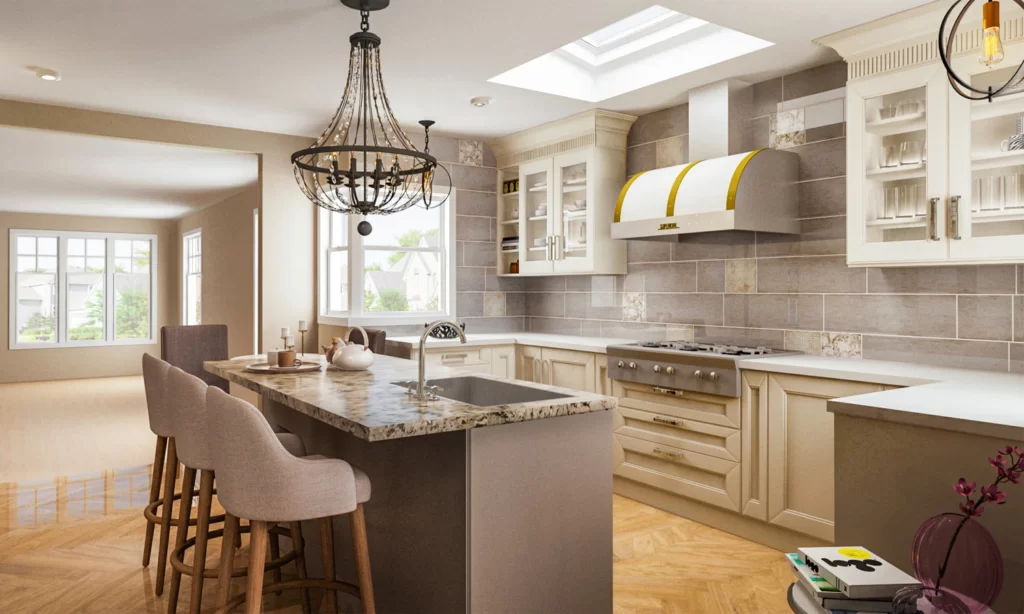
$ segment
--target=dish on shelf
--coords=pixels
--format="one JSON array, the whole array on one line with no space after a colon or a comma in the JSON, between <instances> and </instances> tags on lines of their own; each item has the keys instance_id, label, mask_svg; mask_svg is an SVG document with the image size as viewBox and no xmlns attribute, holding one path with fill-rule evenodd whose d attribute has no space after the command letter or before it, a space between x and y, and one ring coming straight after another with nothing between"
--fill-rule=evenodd
<instances>
[{"instance_id":1,"label":"dish on shelf","mask_svg":"<svg viewBox=\"0 0 1024 614\"><path fill-rule=\"evenodd\" d=\"M586 211L586 200L577 200L572 203L566 205L565 209L570 212Z\"/></svg>"},{"instance_id":2,"label":"dish on shelf","mask_svg":"<svg viewBox=\"0 0 1024 614\"><path fill-rule=\"evenodd\" d=\"M546 182L542 182L540 183L536 183L531 186L532 188L539 189L548 187Z\"/></svg>"},{"instance_id":3,"label":"dish on shelf","mask_svg":"<svg viewBox=\"0 0 1024 614\"><path fill-rule=\"evenodd\" d=\"M564 181L564 185L577 185L586 183L586 177L572 178Z\"/></svg>"},{"instance_id":4,"label":"dish on shelf","mask_svg":"<svg viewBox=\"0 0 1024 614\"><path fill-rule=\"evenodd\" d=\"M537 237L539 238L535 238L533 242L535 247L542 247L546 245L547 239L546 237Z\"/></svg>"}]
</instances>

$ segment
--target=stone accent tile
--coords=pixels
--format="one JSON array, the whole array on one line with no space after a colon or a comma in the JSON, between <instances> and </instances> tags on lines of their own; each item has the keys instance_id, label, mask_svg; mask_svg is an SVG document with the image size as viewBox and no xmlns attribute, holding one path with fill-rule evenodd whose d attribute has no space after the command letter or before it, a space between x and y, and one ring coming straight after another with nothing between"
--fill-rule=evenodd
<instances>
[{"instance_id":1,"label":"stone accent tile","mask_svg":"<svg viewBox=\"0 0 1024 614\"><path fill-rule=\"evenodd\" d=\"M753 100L751 117L757 117L765 116L778 112L778 104L782 102L782 95L783 77L773 79L752 85L752 96Z\"/></svg>"},{"instance_id":2,"label":"stone accent tile","mask_svg":"<svg viewBox=\"0 0 1024 614\"><path fill-rule=\"evenodd\" d=\"M784 76L782 87L783 100L787 101L840 88L845 87L847 82L847 67L845 62L841 60L832 63L819 66Z\"/></svg>"},{"instance_id":3,"label":"stone accent tile","mask_svg":"<svg viewBox=\"0 0 1024 614\"><path fill-rule=\"evenodd\" d=\"M784 349L789 350L798 351L808 355L820 356L822 353L822 339L823 333L815 331L802 331L786 330L784 333Z\"/></svg>"},{"instance_id":4,"label":"stone accent tile","mask_svg":"<svg viewBox=\"0 0 1024 614\"><path fill-rule=\"evenodd\" d=\"M672 260L677 261L725 259L738 258L753 258L755 253L755 233L743 231L724 231L720 232L700 233L679 236L679 242L673 244Z\"/></svg>"},{"instance_id":5,"label":"stone accent tile","mask_svg":"<svg viewBox=\"0 0 1024 614\"><path fill-rule=\"evenodd\" d=\"M964 295L957 297L957 338L1000 341L1008 341L1013 338L1014 317L1013 296L986 296Z\"/></svg>"},{"instance_id":6,"label":"stone accent tile","mask_svg":"<svg viewBox=\"0 0 1024 614\"><path fill-rule=\"evenodd\" d=\"M1014 326L1013 341L1024 341L1024 297L1014 296L1013 299L1013 314Z\"/></svg>"},{"instance_id":7,"label":"stone accent tile","mask_svg":"<svg viewBox=\"0 0 1024 614\"><path fill-rule=\"evenodd\" d=\"M587 276L566 276L566 291L571 292L591 292L616 293L625 291L625 275L609 275Z\"/></svg>"},{"instance_id":8,"label":"stone accent tile","mask_svg":"<svg viewBox=\"0 0 1024 614\"><path fill-rule=\"evenodd\" d=\"M506 316L506 300L505 293L501 292L484 292L483 297L483 312L485 316Z\"/></svg>"},{"instance_id":9,"label":"stone accent tile","mask_svg":"<svg viewBox=\"0 0 1024 614\"><path fill-rule=\"evenodd\" d=\"M725 261L725 292L730 293L752 293L757 291L757 261L753 259L736 259Z\"/></svg>"},{"instance_id":10,"label":"stone accent tile","mask_svg":"<svg viewBox=\"0 0 1024 614\"><path fill-rule=\"evenodd\" d=\"M621 310L619 314L621 320L629 322L646 322L647 318L646 307L646 296L642 293L629 292L621 294ZM617 319L615 318L606 318L609 319Z\"/></svg>"},{"instance_id":11,"label":"stone accent tile","mask_svg":"<svg viewBox=\"0 0 1024 614\"><path fill-rule=\"evenodd\" d=\"M485 280L484 291L491 291L522 292L525 288L525 278L519 277L498 277L495 268L487 268L485 273L484 282Z\"/></svg>"},{"instance_id":12,"label":"stone accent tile","mask_svg":"<svg viewBox=\"0 0 1024 614\"><path fill-rule=\"evenodd\" d=\"M1016 286L1014 265L998 265L996 266L963 266L900 268L874 268L868 270L868 291L874 293L933 294L1013 294Z\"/></svg>"},{"instance_id":13,"label":"stone accent tile","mask_svg":"<svg viewBox=\"0 0 1024 614\"><path fill-rule=\"evenodd\" d=\"M526 311L527 315L532 316L538 316L558 318L564 318L566 314L565 305L565 301L566 293L537 293L531 294L527 302Z\"/></svg>"},{"instance_id":14,"label":"stone accent tile","mask_svg":"<svg viewBox=\"0 0 1024 614\"><path fill-rule=\"evenodd\" d=\"M460 241L456 241L456 246L455 250L454 263L457 266L462 266L464 262L464 244Z\"/></svg>"},{"instance_id":15,"label":"stone accent tile","mask_svg":"<svg viewBox=\"0 0 1024 614\"><path fill-rule=\"evenodd\" d=\"M849 358L863 358L863 336L859 334L847 333L830 333L826 332L821 334L822 352L822 356Z\"/></svg>"},{"instance_id":16,"label":"stone accent tile","mask_svg":"<svg viewBox=\"0 0 1024 614\"><path fill-rule=\"evenodd\" d=\"M460 152L459 139L441 135L432 132L430 138L430 154L434 156L438 161L446 165L451 164L458 164L460 161ZM424 134L422 129L418 127L416 129L406 133L412 143L421 151L424 149Z\"/></svg>"},{"instance_id":17,"label":"stone accent tile","mask_svg":"<svg viewBox=\"0 0 1024 614\"><path fill-rule=\"evenodd\" d=\"M776 149L786 149L807 143L806 136L804 114L803 108L784 111L769 115L769 134L768 141L769 147Z\"/></svg>"},{"instance_id":18,"label":"stone accent tile","mask_svg":"<svg viewBox=\"0 0 1024 614\"><path fill-rule=\"evenodd\" d=\"M618 320L623 318L623 295L619 293L599 293L575 292L565 294L565 313L574 317L601 320Z\"/></svg>"},{"instance_id":19,"label":"stone accent tile","mask_svg":"<svg viewBox=\"0 0 1024 614\"><path fill-rule=\"evenodd\" d=\"M496 250L497 248L495 242L465 242L464 247L464 262L471 263L477 266L486 267L496 267L496 261L497 257Z\"/></svg>"},{"instance_id":20,"label":"stone accent tile","mask_svg":"<svg viewBox=\"0 0 1024 614\"><path fill-rule=\"evenodd\" d=\"M821 141L834 139L845 136L845 123L835 123L806 129L805 143L812 143Z\"/></svg>"},{"instance_id":21,"label":"stone accent tile","mask_svg":"<svg viewBox=\"0 0 1024 614\"><path fill-rule=\"evenodd\" d=\"M629 240L627 243L627 261L631 263L652 262L669 262L672 258L672 242L666 241L642 240Z\"/></svg>"},{"instance_id":22,"label":"stone accent tile","mask_svg":"<svg viewBox=\"0 0 1024 614\"><path fill-rule=\"evenodd\" d=\"M662 168L684 164L689 161L689 147L688 136L684 135L682 136L675 136L665 139L656 142L656 162L657 168Z\"/></svg>"},{"instance_id":23,"label":"stone accent tile","mask_svg":"<svg viewBox=\"0 0 1024 614\"><path fill-rule=\"evenodd\" d=\"M716 343L755 346L762 346L770 348L782 348L784 344L784 330L734 328L711 326L694 326L694 341L701 343Z\"/></svg>"},{"instance_id":24,"label":"stone accent tile","mask_svg":"<svg viewBox=\"0 0 1024 614\"><path fill-rule=\"evenodd\" d=\"M847 266L845 257L825 257L817 258L798 257L794 258L767 258L758 260L757 275L757 288L759 292L774 293L864 293L866 286L866 271L861 268L852 268ZM830 310L826 304L826 314Z\"/></svg>"},{"instance_id":25,"label":"stone accent tile","mask_svg":"<svg viewBox=\"0 0 1024 614\"><path fill-rule=\"evenodd\" d=\"M526 290L529 292L564 292L566 289L566 277L532 277L526 278Z\"/></svg>"},{"instance_id":26,"label":"stone accent tile","mask_svg":"<svg viewBox=\"0 0 1024 614\"><path fill-rule=\"evenodd\" d=\"M950 338L956 338L957 300L954 296L900 295L831 295L825 297L825 329L876 334Z\"/></svg>"},{"instance_id":27,"label":"stone accent tile","mask_svg":"<svg viewBox=\"0 0 1024 614\"><path fill-rule=\"evenodd\" d=\"M628 264L629 277L642 276L642 290L647 293L654 292L696 292L696 262L667 262L664 263Z\"/></svg>"},{"instance_id":28,"label":"stone accent tile","mask_svg":"<svg viewBox=\"0 0 1024 614\"><path fill-rule=\"evenodd\" d=\"M1012 343L1010 344L1009 361L1009 370L1013 373L1024 374L1024 344Z\"/></svg>"},{"instance_id":29,"label":"stone accent tile","mask_svg":"<svg viewBox=\"0 0 1024 614\"><path fill-rule=\"evenodd\" d=\"M823 301L821 295L746 294L725 294L724 299L724 322L726 326L745 328L771 328L813 330L823 330Z\"/></svg>"},{"instance_id":30,"label":"stone accent tile","mask_svg":"<svg viewBox=\"0 0 1024 614\"><path fill-rule=\"evenodd\" d=\"M497 188L497 170L493 168L455 164L450 167L453 184L456 189L460 189L495 192Z\"/></svg>"},{"instance_id":31,"label":"stone accent tile","mask_svg":"<svg viewBox=\"0 0 1024 614\"><path fill-rule=\"evenodd\" d=\"M721 325L723 321L723 303L721 294L646 294L646 310L647 320L651 322L700 325Z\"/></svg>"},{"instance_id":32,"label":"stone accent tile","mask_svg":"<svg viewBox=\"0 0 1024 614\"><path fill-rule=\"evenodd\" d=\"M697 292L718 292L720 293L725 291L725 271L726 261L703 261L697 263Z\"/></svg>"},{"instance_id":33,"label":"stone accent tile","mask_svg":"<svg viewBox=\"0 0 1024 614\"><path fill-rule=\"evenodd\" d=\"M483 166L483 143L479 141L460 139L459 144L459 163L464 165Z\"/></svg>"},{"instance_id":34,"label":"stone accent tile","mask_svg":"<svg viewBox=\"0 0 1024 614\"><path fill-rule=\"evenodd\" d=\"M524 318L520 317L473 317L471 318L459 319L466 323L466 331L476 333L498 333L521 332L525 331Z\"/></svg>"},{"instance_id":35,"label":"stone accent tile","mask_svg":"<svg viewBox=\"0 0 1024 614\"><path fill-rule=\"evenodd\" d=\"M485 282L484 278L486 269L481 267L470 267L458 266L456 269L456 292L481 291L485 290Z\"/></svg>"},{"instance_id":36,"label":"stone accent tile","mask_svg":"<svg viewBox=\"0 0 1024 614\"><path fill-rule=\"evenodd\" d=\"M793 147L789 150L800 155L799 176L800 181L828 178L846 175L846 142L844 138L805 144Z\"/></svg>"},{"instance_id":37,"label":"stone accent tile","mask_svg":"<svg viewBox=\"0 0 1024 614\"><path fill-rule=\"evenodd\" d=\"M456 211L458 215L484 216L493 217L497 217L497 193L490 191L459 190L455 195Z\"/></svg>"},{"instance_id":38,"label":"stone accent tile","mask_svg":"<svg viewBox=\"0 0 1024 614\"><path fill-rule=\"evenodd\" d=\"M747 127L749 138L750 149L763 149L769 147L770 123L768 115L750 120Z\"/></svg>"},{"instance_id":39,"label":"stone accent tile","mask_svg":"<svg viewBox=\"0 0 1024 614\"><path fill-rule=\"evenodd\" d=\"M666 340L679 341L694 341L694 327L691 325L668 325L665 332Z\"/></svg>"},{"instance_id":40,"label":"stone accent tile","mask_svg":"<svg viewBox=\"0 0 1024 614\"><path fill-rule=\"evenodd\" d=\"M496 223L495 218L456 215L456 239L463 241L492 241L491 235Z\"/></svg>"},{"instance_id":41,"label":"stone accent tile","mask_svg":"<svg viewBox=\"0 0 1024 614\"><path fill-rule=\"evenodd\" d=\"M484 316L483 305L483 299L484 293L480 292L457 292L456 297L456 313L458 317Z\"/></svg>"},{"instance_id":42,"label":"stone accent tile","mask_svg":"<svg viewBox=\"0 0 1024 614\"><path fill-rule=\"evenodd\" d=\"M670 137L688 134L689 111L687 103L640 116L632 125L627 138L627 145L631 146L649 143Z\"/></svg>"},{"instance_id":43,"label":"stone accent tile","mask_svg":"<svg viewBox=\"0 0 1024 614\"><path fill-rule=\"evenodd\" d=\"M800 220L800 235L768 233L757 233L757 243L756 252L758 257L786 256L835 255L846 253L846 217L831 217Z\"/></svg>"},{"instance_id":44,"label":"stone accent tile","mask_svg":"<svg viewBox=\"0 0 1024 614\"><path fill-rule=\"evenodd\" d=\"M528 317L528 330L531 332L536 332L580 336L582 333L582 320L559 318L535 317Z\"/></svg>"},{"instance_id":45,"label":"stone accent tile","mask_svg":"<svg viewBox=\"0 0 1024 614\"><path fill-rule=\"evenodd\" d=\"M507 292L505 295L505 316L521 316L526 315L526 303L530 295L522 292Z\"/></svg>"},{"instance_id":46,"label":"stone accent tile","mask_svg":"<svg viewBox=\"0 0 1024 614\"><path fill-rule=\"evenodd\" d=\"M627 148L626 169L627 178L640 172L650 170L657 168L656 144L654 142Z\"/></svg>"},{"instance_id":47,"label":"stone accent tile","mask_svg":"<svg viewBox=\"0 0 1024 614\"><path fill-rule=\"evenodd\" d=\"M1008 342L972 341L945 339L915 339L903 337L877 336L865 335L863 341L863 358L933 365L945 367L1006 372L1008 368Z\"/></svg>"},{"instance_id":48,"label":"stone accent tile","mask_svg":"<svg viewBox=\"0 0 1024 614\"><path fill-rule=\"evenodd\" d=\"M600 323L600 336L604 337L626 339L638 341L660 341L668 338L665 325L652 323L630 322L615 322L605 321Z\"/></svg>"},{"instance_id":49,"label":"stone accent tile","mask_svg":"<svg viewBox=\"0 0 1024 614\"><path fill-rule=\"evenodd\" d=\"M846 177L837 177L815 181L798 183L799 207L799 216L803 218L833 216L842 216L846 214Z\"/></svg>"}]
</instances>

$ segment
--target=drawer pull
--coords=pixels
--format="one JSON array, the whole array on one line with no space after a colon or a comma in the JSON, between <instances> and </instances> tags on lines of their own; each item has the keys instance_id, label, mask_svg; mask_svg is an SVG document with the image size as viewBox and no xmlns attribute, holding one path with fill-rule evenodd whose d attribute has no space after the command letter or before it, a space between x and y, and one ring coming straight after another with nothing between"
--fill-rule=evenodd
<instances>
[{"instance_id":1,"label":"drawer pull","mask_svg":"<svg viewBox=\"0 0 1024 614\"><path fill-rule=\"evenodd\" d=\"M678 421L669 419L663 418L659 416L655 416L651 419L654 422L666 424L674 426L679 426L680 423Z\"/></svg>"},{"instance_id":2,"label":"drawer pull","mask_svg":"<svg viewBox=\"0 0 1024 614\"><path fill-rule=\"evenodd\" d=\"M449 361L458 360L465 361L468 357L468 353L463 353L461 354L444 354L440 357L442 361Z\"/></svg>"},{"instance_id":3,"label":"drawer pull","mask_svg":"<svg viewBox=\"0 0 1024 614\"><path fill-rule=\"evenodd\" d=\"M667 458L674 459L681 459L684 455L677 453L675 453L659 449L660 448L653 448L653 454Z\"/></svg>"},{"instance_id":4,"label":"drawer pull","mask_svg":"<svg viewBox=\"0 0 1024 614\"><path fill-rule=\"evenodd\" d=\"M657 393L676 396L679 396L683 394L683 391L662 387L657 386L653 386L652 390Z\"/></svg>"}]
</instances>

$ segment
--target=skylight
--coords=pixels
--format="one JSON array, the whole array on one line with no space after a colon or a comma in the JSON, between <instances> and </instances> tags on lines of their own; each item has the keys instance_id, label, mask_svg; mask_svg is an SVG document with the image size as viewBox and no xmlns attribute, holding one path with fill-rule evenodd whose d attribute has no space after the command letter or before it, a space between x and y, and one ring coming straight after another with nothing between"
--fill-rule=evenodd
<instances>
[{"instance_id":1,"label":"skylight","mask_svg":"<svg viewBox=\"0 0 1024 614\"><path fill-rule=\"evenodd\" d=\"M680 14L675 11L656 5L643 10L581 38L581 40L594 48L598 49L632 35L651 28L663 21Z\"/></svg>"}]
</instances>

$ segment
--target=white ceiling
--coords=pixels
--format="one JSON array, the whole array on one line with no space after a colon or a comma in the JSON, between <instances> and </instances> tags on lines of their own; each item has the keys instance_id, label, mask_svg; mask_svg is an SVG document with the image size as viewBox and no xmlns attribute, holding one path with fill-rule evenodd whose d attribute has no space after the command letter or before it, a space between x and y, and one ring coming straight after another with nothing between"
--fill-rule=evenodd
<instances>
[{"instance_id":1,"label":"white ceiling","mask_svg":"<svg viewBox=\"0 0 1024 614\"><path fill-rule=\"evenodd\" d=\"M4 0L0 13L0 97L292 134L318 135L331 116L344 88L350 33L358 29L358 14L334 0L94 0L86 3L63 0ZM600 107L639 114L680 103L690 88L724 78L739 78L754 82L838 58L813 44L811 39L926 3L919 0L393 0L390 8L371 16L371 30L381 36L386 86L397 117L411 127L421 118L435 119L440 132L487 137L499 136L590 108L593 104L486 82L492 77L655 3L776 43L773 47L601 102ZM36 79L26 66L44 66L62 71L63 80L53 84ZM496 102L481 110L468 105L472 96L492 96Z\"/></svg>"},{"instance_id":2,"label":"white ceiling","mask_svg":"<svg viewBox=\"0 0 1024 614\"><path fill-rule=\"evenodd\" d=\"M215 150L36 130L0 127L0 211L144 218L173 219L218 202L256 184L258 176L257 156Z\"/></svg>"}]
</instances>

